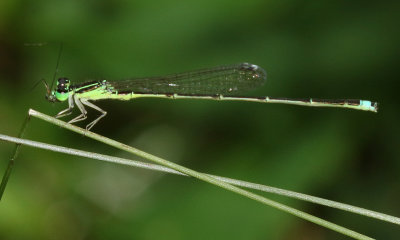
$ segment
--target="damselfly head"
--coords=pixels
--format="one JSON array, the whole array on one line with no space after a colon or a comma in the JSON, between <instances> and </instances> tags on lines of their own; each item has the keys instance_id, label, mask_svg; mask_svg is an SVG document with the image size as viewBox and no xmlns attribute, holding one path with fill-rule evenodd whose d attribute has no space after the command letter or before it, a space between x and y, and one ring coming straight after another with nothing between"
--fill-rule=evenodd
<instances>
[{"instance_id":1,"label":"damselfly head","mask_svg":"<svg viewBox=\"0 0 400 240\"><path fill-rule=\"evenodd\" d=\"M55 90L50 93L48 99L51 101L64 101L68 99L70 90L70 81L68 78L62 77L57 80L57 84Z\"/></svg>"}]
</instances>

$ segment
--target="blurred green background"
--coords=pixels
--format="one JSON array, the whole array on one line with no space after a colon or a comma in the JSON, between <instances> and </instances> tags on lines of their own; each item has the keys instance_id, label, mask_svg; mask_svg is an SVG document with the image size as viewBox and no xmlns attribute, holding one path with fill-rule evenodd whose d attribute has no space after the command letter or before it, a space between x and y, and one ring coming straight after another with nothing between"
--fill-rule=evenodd
<instances>
[{"instance_id":1,"label":"blurred green background","mask_svg":"<svg viewBox=\"0 0 400 240\"><path fill-rule=\"evenodd\" d=\"M96 103L110 114L93 128L95 132L200 171L274 186L335 200L394 215L400 217L400 113L398 105L398 74L400 1L209 1L137 1L119 0L61 1L39 0L35 1L1 0L0 5L0 133L17 136L29 107L53 116L67 104L50 104L44 99L45 89L41 84L32 91L32 86L42 78L52 81L58 52L57 43L41 47L24 47L24 43L64 42L58 77L65 76L76 82L92 79L117 79L168 74L201 68L247 61L261 66L268 71L267 85L251 94L287 97L356 98L380 101L379 114L339 109L324 109L251 103L178 100L144 99L129 102L105 101ZM342 235L215 187L195 180L22 147L0 207L0 239L343 239ZM266 196L373 237L386 240L400 235L399 226L339 211L265 193ZM112 148L33 118L26 132L26 138L75 148L137 159ZM0 170L2 174L13 149L13 144L0 142ZM89 111L93 120L97 113Z\"/></svg>"}]
</instances>

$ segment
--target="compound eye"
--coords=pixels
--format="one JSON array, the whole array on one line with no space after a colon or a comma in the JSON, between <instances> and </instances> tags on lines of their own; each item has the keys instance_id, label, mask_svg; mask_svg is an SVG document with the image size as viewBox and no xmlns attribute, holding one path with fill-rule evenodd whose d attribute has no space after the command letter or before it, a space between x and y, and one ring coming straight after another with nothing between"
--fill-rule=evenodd
<instances>
[{"instance_id":1,"label":"compound eye","mask_svg":"<svg viewBox=\"0 0 400 240\"><path fill-rule=\"evenodd\" d=\"M61 93L68 92L69 90L70 82L68 78L59 78L57 82L57 92Z\"/></svg>"}]
</instances>

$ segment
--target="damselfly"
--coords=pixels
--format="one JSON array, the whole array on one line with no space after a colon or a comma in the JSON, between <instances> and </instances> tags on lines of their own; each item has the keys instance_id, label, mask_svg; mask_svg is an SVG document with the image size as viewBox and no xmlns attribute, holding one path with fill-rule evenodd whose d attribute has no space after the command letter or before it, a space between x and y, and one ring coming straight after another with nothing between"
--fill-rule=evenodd
<instances>
[{"instance_id":1,"label":"damselfly","mask_svg":"<svg viewBox=\"0 0 400 240\"><path fill-rule=\"evenodd\" d=\"M265 83L267 76L266 71L257 65L246 63L241 64L222 66L189 72L158 77L128 79L119 81L110 81L106 80L92 81L79 84L71 84L70 80L66 78L58 78L55 89L49 88L46 83L47 91L46 98L52 102L59 102L68 101L68 108L60 112L55 116L59 118L68 115L72 112L75 104L80 111L82 113L68 122L73 123L87 119L87 111L84 106L92 108L100 112L100 116L86 126L87 130L91 129L97 122L108 113L91 102L92 101L108 99L128 100L141 97L152 97L176 99L205 99L216 100L245 101L265 103L276 103L298 105L316 107L330 107L349 108L359 110L377 112L377 103L366 100L357 100L343 99L333 100L309 98L305 99L262 97L255 97L241 96L241 94L261 86Z\"/></svg>"}]
</instances>

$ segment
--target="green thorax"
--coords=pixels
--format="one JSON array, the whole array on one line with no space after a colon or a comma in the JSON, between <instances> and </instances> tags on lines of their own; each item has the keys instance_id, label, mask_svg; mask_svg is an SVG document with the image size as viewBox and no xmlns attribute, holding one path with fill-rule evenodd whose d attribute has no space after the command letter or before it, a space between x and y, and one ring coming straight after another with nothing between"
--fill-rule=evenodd
<instances>
[{"instance_id":1,"label":"green thorax","mask_svg":"<svg viewBox=\"0 0 400 240\"><path fill-rule=\"evenodd\" d=\"M95 100L107 98L115 94L113 87L105 80L87 82L81 84L71 85L70 80L66 78L59 78L57 82L57 86L55 90L52 91L52 94L56 100L61 102L67 100L70 96L74 95L79 98L84 98L90 100Z\"/></svg>"}]
</instances>

